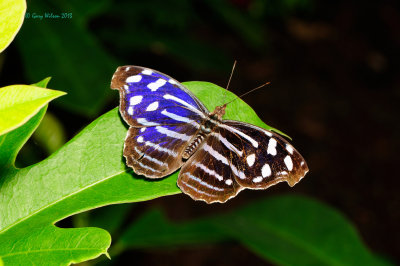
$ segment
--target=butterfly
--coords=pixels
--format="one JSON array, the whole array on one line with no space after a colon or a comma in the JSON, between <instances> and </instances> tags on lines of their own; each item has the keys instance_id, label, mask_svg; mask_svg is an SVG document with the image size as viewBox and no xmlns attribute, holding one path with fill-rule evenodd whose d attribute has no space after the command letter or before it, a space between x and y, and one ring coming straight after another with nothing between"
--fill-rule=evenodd
<instances>
[{"instance_id":1,"label":"butterfly","mask_svg":"<svg viewBox=\"0 0 400 266\"><path fill-rule=\"evenodd\" d=\"M222 203L237 195L242 189L265 189L279 182L286 181L291 187L301 180L309 170L305 161L298 151L282 137L277 134L254 125L238 121L222 119L227 105L218 106L211 113L200 100L184 86L173 78L152 69L136 66L122 66L117 68L111 82L111 88L119 90L120 98L119 110L122 117L130 127L125 140L123 152L127 166L131 167L136 174L155 179L167 176L181 168L177 182L180 189L195 200L200 200L210 203L218 202Z\"/></svg>"}]
</instances>

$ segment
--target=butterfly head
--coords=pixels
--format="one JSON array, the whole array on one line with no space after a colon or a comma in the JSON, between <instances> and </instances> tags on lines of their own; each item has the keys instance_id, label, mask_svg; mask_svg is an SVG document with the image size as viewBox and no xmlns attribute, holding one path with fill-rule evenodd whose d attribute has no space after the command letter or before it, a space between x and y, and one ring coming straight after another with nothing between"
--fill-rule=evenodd
<instances>
[{"instance_id":1,"label":"butterfly head","mask_svg":"<svg viewBox=\"0 0 400 266\"><path fill-rule=\"evenodd\" d=\"M225 115L225 111L227 104L223 104L225 105L217 106L215 109L211 114L210 112L210 117L212 117L220 121L222 121L222 117Z\"/></svg>"}]
</instances>

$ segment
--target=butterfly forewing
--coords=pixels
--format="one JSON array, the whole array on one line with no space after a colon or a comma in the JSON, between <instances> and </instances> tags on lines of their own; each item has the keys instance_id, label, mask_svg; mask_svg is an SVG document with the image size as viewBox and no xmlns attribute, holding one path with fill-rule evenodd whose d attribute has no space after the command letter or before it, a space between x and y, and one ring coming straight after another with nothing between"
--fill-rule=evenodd
<instances>
[{"instance_id":1,"label":"butterfly forewing","mask_svg":"<svg viewBox=\"0 0 400 266\"><path fill-rule=\"evenodd\" d=\"M291 186L295 185L308 171L308 167L304 159L296 149L282 137L275 133L250 124L238 121L224 120L220 127L220 133L222 137L228 140L230 144L238 150L240 158L237 167L242 169L243 174L239 175L237 181L242 187L253 189L263 189L282 181L286 181Z\"/></svg>"},{"instance_id":2,"label":"butterfly forewing","mask_svg":"<svg viewBox=\"0 0 400 266\"><path fill-rule=\"evenodd\" d=\"M182 164L182 153L186 145L195 135L208 111L188 90L175 80L159 72L145 68L134 66L126 66L118 68L112 79L111 87L120 91L120 112L126 122L131 126L124 145L124 155L127 160L127 165L133 168L136 173L152 178L157 178L165 176L177 170Z\"/></svg>"},{"instance_id":3,"label":"butterfly forewing","mask_svg":"<svg viewBox=\"0 0 400 266\"><path fill-rule=\"evenodd\" d=\"M111 83L111 88L120 90L120 111L123 117L128 124L135 127L152 126L161 124L194 123L205 117L205 114L209 112L204 106L194 95L178 82L166 75L154 70L135 66L124 66L118 68L113 77Z\"/></svg>"}]
</instances>

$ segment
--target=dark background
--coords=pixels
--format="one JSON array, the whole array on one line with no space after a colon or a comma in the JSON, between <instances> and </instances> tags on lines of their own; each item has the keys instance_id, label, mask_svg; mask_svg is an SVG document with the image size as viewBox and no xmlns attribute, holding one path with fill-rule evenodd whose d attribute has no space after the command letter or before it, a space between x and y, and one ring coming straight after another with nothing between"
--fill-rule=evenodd
<instances>
[{"instance_id":1,"label":"dark background","mask_svg":"<svg viewBox=\"0 0 400 266\"><path fill-rule=\"evenodd\" d=\"M82 7L74 0L67 4L56 1L28 1L28 12L48 10L72 12L73 18L68 21L26 19L17 39L1 59L0 85L36 82L47 76L54 76L48 87L68 91L70 87L68 71L63 68L81 68L77 72L90 84L90 74L101 72L104 82L90 86L94 93L97 87L105 87L96 94L89 94L88 98L105 98L87 109L77 106L80 101L71 97L67 103L61 99L50 105L49 112L54 115L61 131L60 141L71 138L94 118L118 105L117 94L107 91L115 66L127 64L140 65L159 70L181 81L199 80L212 82L225 88L234 59L238 62L229 90L239 95L270 80L270 85L247 95L244 99L266 123L283 131L293 138L292 142L307 160L310 170L305 179L293 188L280 184L265 191L244 191L224 205L207 205L193 201L185 195L171 196L140 204L143 210L155 205L163 206L171 220L182 220L225 211L263 197L284 193L296 193L319 199L339 210L355 224L366 243L374 252L395 261L400 259L399 214L399 146L400 129L398 123L400 92L399 57L400 31L400 10L396 1L336 1L332 2L304 0L268 1L252 0L200 1L109 1L85 2ZM125 252L117 261L129 260L133 256L144 265L156 264L173 265L203 265L207 263L237 265L263 265L265 262L237 244L231 243L226 245L212 245L199 248L182 248L169 253L157 250ZM95 42L87 44L62 29L56 33L67 38L61 40L60 46L76 53L88 45L96 45L107 57L106 61L86 49L74 64L57 68L45 61L62 54L66 51L44 47L24 48L28 42L35 46L35 38L51 38L36 28L48 25L68 29L73 23L80 32L85 28ZM29 142L19 160L20 165L29 164L45 157L52 150L42 146L39 140ZM221 254L229 254L229 258L221 259Z\"/></svg>"}]
</instances>

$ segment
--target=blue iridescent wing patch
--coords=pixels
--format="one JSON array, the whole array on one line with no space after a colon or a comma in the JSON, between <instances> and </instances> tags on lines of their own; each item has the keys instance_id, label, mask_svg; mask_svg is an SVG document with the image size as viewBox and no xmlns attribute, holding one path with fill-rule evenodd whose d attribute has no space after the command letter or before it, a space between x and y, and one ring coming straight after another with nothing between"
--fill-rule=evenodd
<instances>
[{"instance_id":1,"label":"blue iridescent wing patch","mask_svg":"<svg viewBox=\"0 0 400 266\"><path fill-rule=\"evenodd\" d=\"M205 117L208 111L204 105L187 89L180 83L168 76L157 71L146 68L134 66L124 66L118 68L113 77L111 87L120 90L120 110L123 117L128 124L135 127L150 126L157 124L176 124L187 123L189 119L198 120ZM177 121L175 115L182 117Z\"/></svg>"},{"instance_id":2,"label":"blue iridescent wing patch","mask_svg":"<svg viewBox=\"0 0 400 266\"><path fill-rule=\"evenodd\" d=\"M144 175L150 178L160 178L177 170L184 163L176 158L182 157L186 144L194 137L208 111L204 105L189 91L182 85L172 78L157 71L137 66L124 66L118 68L113 77L111 87L120 91L120 112L125 121L131 126L127 135L124 148L124 155L127 161L127 165L134 169L135 173Z\"/></svg>"},{"instance_id":3,"label":"blue iridescent wing patch","mask_svg":"<svg viewBox=\"0 0 400 266\"><path fill-rule=\"evenodd\" d=\"M181 167L177 183L181 190L196 200L202 200L208 203L219 202L224 202L235 196L243 189L264 189L285 180L291 187L302 179L308 171L308 167L305 161L298 151L283 138L273 132L242 122L222 119L227 105L217 106L212 113L184 86L170 77L157 71L137 66L124 66L118 68L112 79L111 88L119 90L120 96L120 112L123 118L130 126L125 140L123 153L126 160L126 164L133 169L135 173L151 178L161 178L172 173Z\"/></svg>"}]
</instances>

